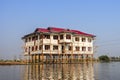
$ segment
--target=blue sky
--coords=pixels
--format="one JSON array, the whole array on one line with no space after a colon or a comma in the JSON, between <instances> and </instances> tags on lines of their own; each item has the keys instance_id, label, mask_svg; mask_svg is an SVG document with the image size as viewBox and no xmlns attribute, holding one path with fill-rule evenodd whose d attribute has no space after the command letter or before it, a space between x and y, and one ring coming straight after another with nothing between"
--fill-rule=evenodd
<instances>
[{"instance_id":1,"label":"blue sky","mask_svg":"<svg viewBox=\"0 0 120 80\"><path fill-rule=\"evenodd\" d=\"M106 54L112 56L120 56L120 35L120 4L120 0L0 0L0 59L13 59L15 55L17 57L22 54L22 48L23 42L20 38L26 34L33 32L37 27L43 27L45 28L51 26L65 28L75 29L89 33L95 34L97 36L96 39L97 52L95 55L99 56L100 55Z\"/></svg>"}]
</instances>

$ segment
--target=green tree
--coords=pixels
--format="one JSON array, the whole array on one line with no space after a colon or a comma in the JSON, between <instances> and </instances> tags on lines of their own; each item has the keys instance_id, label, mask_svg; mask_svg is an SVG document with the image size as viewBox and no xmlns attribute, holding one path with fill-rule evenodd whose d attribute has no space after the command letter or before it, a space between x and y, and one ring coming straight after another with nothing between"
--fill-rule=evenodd
<instances>
[{"instance_id":1,"label":"green tree","mask_svg":"<svg viewBox=\"0 0 120 80\"><path fill-rule=\"evenodd\" d=\"M108 56L106 55L101 55L103 56L99 56L99 60L105 62L109 62L110 60Z\"/></svg>"}]
</instances>

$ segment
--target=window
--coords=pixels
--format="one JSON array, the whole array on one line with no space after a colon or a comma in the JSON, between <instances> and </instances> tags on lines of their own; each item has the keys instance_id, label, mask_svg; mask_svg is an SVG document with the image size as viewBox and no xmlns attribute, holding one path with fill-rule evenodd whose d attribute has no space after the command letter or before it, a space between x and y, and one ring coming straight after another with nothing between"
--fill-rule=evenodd
<instances>
[{"instance_id":1,"label":"window","mask_svg":"<svg viewBox=\"0 0 120 80\"><path fill-rule=\"evenodd\" d=\"M38 46L35 46L35 51L39 50L38 49Z\"/></svg>"},{"instance_id":2,"label":"window","mask_svg":"<svg viewBox=\"0 0 120 80\"><path fill-rule=\"evenodd\" d=\"M72 47L70 46L69 45L68 50L72 50Z\"/></svg>"},{"instance_id":3,"label":"window","mask_svg":"<svg viewBox=\"0 0 120 80\"><path fill-rule=\"evenodd\" d=\"M82 47L82 51L86 51L86 47Z\"/></svg>"},{"instance_id":4,"label":"window","mask_svg":"<svg viewBox=\"0 0 120 80\"><path fill-rule=\"evenodd\" d=\"M43 35L41 34L39 38L39 39L43 39Z\"/></svg>"},{"instance_id":5,"label":"window","mask_svg":"<svg viewBox=\"0 0 120 80\"><path fill-rule=\"evenodd\" d=\"M88 42L91 42L93 40L90 38L88 38Z\"/></svg>"},{"instance_id":6,"label":"window","mask_svg":"<svg viewBox=\"0 0 120 80\"><path fill-rule=\"evenodd\" d=\"M38 36L35 36L35 40L38 40Z\"/></svg>"},{"instance_id":7,"label":"window","mask_svg":"<svg viewBox=\"0 0 120 80\"><path fill-rule=\"evenodd\" d=\"M36 40L35 39L34 35L32 38L32 41Z\"/></svg>"},{"instance_id":8,"label":"window","mask_svg":"<svg viewBox=\"0 0 120 80\"><path fill-rule=\"evenodd\" d=\"M58 50L58 46L54 45L53 48L53 50Z\"/></svg>"},{"instance_id":9,"label":"window","mask_svg":"<svg viewBox=\"0 0 120 80\"><path fill-rule=\"evenodd\" d=\"M80 50L80 47L78 46L75 47L77 52L78 51Z\"/></svg>"},{"instance_id":10,"label":"window","mask_svg":"<svg viewBox=\"0 0 120 80\"><path fill-rule=\"evenodd\" d=\"M60 35L60 39L63 39L63 35Z\"/></svg>"},{"instance_id":11,"label":"window","mask_svg":"<svg viewBox=\"0 0 120 80\"><path fill-rule=\"evenodd\" d=\"M31 50L31 47L29 47L28 50L29 54Z\"/></svg>"},{"instance_id":12,"label":"window","mask_svg":"<svg viewBox=\"0 0 120 80\"><path fill-rule=\"evenodd\" d=\"M29 43L31 41L31 37L29 37Z\"/></svg>"},{"instance_id":13,"label":"window","mask_svg":"<svg viewBox=\"0 0 120 80\"><path fill-rule=\"evenodd\" d=\"M92 47L88 47L88 51L92 51Z\"/></svg>"},{"instance_id":14,"label":"window","mask_svg":"<svg viewBox=\"0 0 120 80\"><path fill-rule=\"evenodd\" d=\"M66 39L71 39L71 35L67 34L66 37Z\"/></svg>"},{"instance_id":15,"label":"window","mask_svg":"<svg viewBox=\"0 0 120 80\"><path fill-rule=\"evenodd\" d=\"M82 38L82 42L85 42L86 40L86 38Z\"/></svg>"},{"instance_id":16,"label":"window","mask_svg":"<svg viewBox=\"0 0 120 80\"><path fill-rule=\"evenodd\" d=\"M39 50L42 50L42 45L39 45Z\"/></svg>"},{"instance_id":17,"label":"window","mask_svg":"<svg viewBox=\"0 0 120 80\"><path fill-rule=\"evenodd\" d=\"M28 49L28 48L26 46L25 51L26 53Z\"/></svg>"},{"instance_id":18,"label":"window","mask_svg":"<svg viewBox=\"0 0 120 80\"><path fill-rule=\"evenodd\" d=\"M33 36L32 39L32 41L37 40L38 40L38 36Z\"/></svg>"},{"instance_id":19,"label":"window","mask_svg":"<svg viewBox=\"0 0 120 80\"><path fill-rule=\"evenodd\" d=\"M32 46L32 51L34 51L34 46Z\"/></svg>"},{"instance_id":20,"label":"window","mask_svg":"<svg viewBox=\"0 0 120 80\"><path fill-rule=\"evenodd\" d=\"M50 35L45 34L44 36L46 39L50 39Z\"/></svg>"},{"instance_id":21,"label":"window","mask_svg":"<svg viewBox=\"0 0 120 80\"><path fill-rule=\"evenodd\" d=\"M58 35L53 35L53 39L58 39Z\"/></svg>"},{"instance_id":22,"label":"window","mask_svg":"<svg viewBox=\"0 0 120 80\"><path fill-rule=\"evenodd\" d=\"M50 50L50 45L45 45L45 50Z\"/></svg>"},{"instance_id":23,"label":"window","mask_svg":"<svg viewBox=\"0 0 120 80\"><path fill-rule=\"evenodd\" d=\"M79 41L79 37L75 37L75 41Z\"/></svg>"}]
</instances>

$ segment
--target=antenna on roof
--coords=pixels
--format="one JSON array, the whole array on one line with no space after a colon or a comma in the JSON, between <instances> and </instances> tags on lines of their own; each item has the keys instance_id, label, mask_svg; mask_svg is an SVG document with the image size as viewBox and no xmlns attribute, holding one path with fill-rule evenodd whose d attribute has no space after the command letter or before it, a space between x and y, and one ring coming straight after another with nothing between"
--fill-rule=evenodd
<instances>
[{"instance_id":1,"label":"antenna on roof","mask_svg":"<svg viewBox=\"0 0 120 80\"><path fill-rule=\"evenodd\" d=\"M67 31L70 31L70 29L67 29Z\"/></svg>"},{"instance_id":2,"label":"antenna on roof","mask_svg":"<svg viewBox=\"0 0 120 80\"><path fill-rule=\"evenodd\" d=\"M48 31L49 30L52 28L48 27Z\"/></svg>"}]
</instances>

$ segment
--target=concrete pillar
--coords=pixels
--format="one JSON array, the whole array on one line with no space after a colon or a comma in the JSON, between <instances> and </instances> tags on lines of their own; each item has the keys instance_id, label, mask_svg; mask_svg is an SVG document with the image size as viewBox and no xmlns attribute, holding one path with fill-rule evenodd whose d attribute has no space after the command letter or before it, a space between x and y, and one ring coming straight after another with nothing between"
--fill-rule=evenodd
<instances>
[{"instance_id":1,"label":"concrete pillar","mask_svg":"<svg viewBox=\"0 0 120 80\"><path fill-rule=\"evenodd\" d=\"M38 54L38 62L40 62L40 54Z\"/></svg>"},{"instance_id":2,"label":"concrete pillar","mask_svg":"<svg viewBox=\"0 0 120 80\"><path fill-rule=\"evenodd\" d=\"M33 64L33 55L31 55L31 61Z\"/></svg>"}]
</instances>

